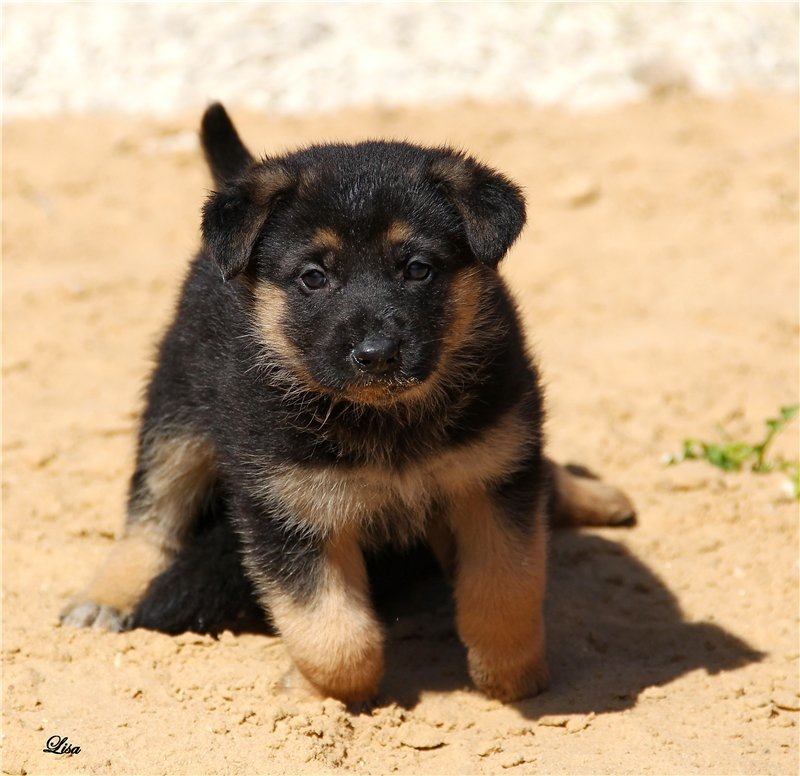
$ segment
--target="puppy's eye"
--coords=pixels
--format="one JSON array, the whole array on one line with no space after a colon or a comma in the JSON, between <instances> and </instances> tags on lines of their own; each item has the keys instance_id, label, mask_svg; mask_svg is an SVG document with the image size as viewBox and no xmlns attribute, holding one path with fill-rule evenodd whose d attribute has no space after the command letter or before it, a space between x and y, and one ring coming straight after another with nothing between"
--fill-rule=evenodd
<instances>
[{"instance_id":1,"label":"puppy's eye","mask_svg":"<svg viewBox=\"0 0 800 776\"><path fill-rule=\"evenodd\" d=\"M431 276L432 268L429 264L418 260L412 260L406 265L404 275L407 280L422 281L427 279Z\"/></svg>"},{"instance_id":2,"label":"puppy's eye","mask_svg":"<svg viewBox=\"0 0 800 776\"><path fill-rule=\"evenodd\" d=\"M327 275L322 271L317 269L313 269L307 271L301 275L301 280L308 289L314 290L318 290L324 287L327 283Z\"/></svg>"}]
</instances>

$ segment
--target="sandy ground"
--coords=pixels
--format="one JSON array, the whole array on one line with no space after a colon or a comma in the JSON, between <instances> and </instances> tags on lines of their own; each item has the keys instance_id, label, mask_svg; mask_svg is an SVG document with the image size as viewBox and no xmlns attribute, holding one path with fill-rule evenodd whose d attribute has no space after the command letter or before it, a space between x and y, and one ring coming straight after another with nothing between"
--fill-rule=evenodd
<instances>
[{"instance_id":1,"label":"sandy ground","mask_svg":"<svg viewBox=\"0 0 800 776\"><path fill-rule=\"evenodd\" d=\"M275 685L288 665L279 639L257 634L171 637L143 631L117 635L59 629L56 614L106 554L121 523L141 390L155 345L198 237L198 211L209 183L194 140L195 115L172 120L76 119L13 122L4 129L4 298L3 771L9 773L313 773L341 769L362 773L797 773L798 764L798 505L787 497L779 475L723 474L701 462L666 469L660 460L687 436L715 437L717 423L744 437L760 437L765 417L798 398L797 100L743 97L725 104L677 97L591 116L509 106L465 105L451 110L350 112L313 118L236 117L254 148L281 149L314 139L391 136L464 145L526 186L531 222L505 265L549 386L551 450L557 458L584 463L626 488L639 506L640 524L632 530L599 530L553 536L548 611L552 689L538 698L505 707L470 690L446 595L432 588L398 609L390 626L388 672L374 712L351 717L337 702L299 704L276 694ZM52 735L67 736L80 754L58 756L41 751ZM778 445L785 455L797 455L797 422Z\"/></svg>"}]
</instances>

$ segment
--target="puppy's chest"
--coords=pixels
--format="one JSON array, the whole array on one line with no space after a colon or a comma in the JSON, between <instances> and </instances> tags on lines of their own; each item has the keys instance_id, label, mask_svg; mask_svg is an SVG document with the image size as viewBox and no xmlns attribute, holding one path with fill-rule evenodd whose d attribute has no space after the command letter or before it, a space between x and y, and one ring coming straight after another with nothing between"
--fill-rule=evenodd
<instances>
[{"instance_id":1,"label":"puppy's chest","mask_svg":"<svg viewBox=\"0 0 800 776\"><path fill-rule=\"evenodd\" d=\"M317 464L289 464L276 466L266 473L264 487L272 503L279 507L284 519L304 529L326 535L343 530L355 530L366 537L370 535L380 540L405 540L421 534L431 513L444 508L459 494L484 488L506 476L517 468L528 445L527 436L518 432L518 427L502 424L468 444L444 448L400 466L381 464L354 465L339 463Z\"/></svg>"},{"instance_id":2,"label":"puppy's chest","mask_svg":"<svg viewBox=\"0 0 800 776\"><path fill-rule=\"evenodd\" d=\"M267 487L271 498L280 505L284 519L306 529L326 535L345 530L355 530L361 535L373 534L382 539L404 539L419 535L434 504L443 495L441 485L433 473L422 471L416 467L398 470L375 466L356 466L334 465L294 465L277 467L267 478Z\"/></svg>"}]
</instances>

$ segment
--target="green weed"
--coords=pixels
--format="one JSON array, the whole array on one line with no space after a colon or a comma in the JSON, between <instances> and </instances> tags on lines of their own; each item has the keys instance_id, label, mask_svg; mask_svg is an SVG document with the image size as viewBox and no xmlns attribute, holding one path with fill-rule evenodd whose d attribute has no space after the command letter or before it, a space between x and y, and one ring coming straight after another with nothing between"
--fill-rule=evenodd
<instances>
[{"instance_id":1,"label":"green weed","mask_svg":"<svg viewBox=\"0 0 800 776\"><path fill-rule=\"evenodd\" d=\"M753 472L782 471L788 478L795 498L800 501L800 460L787 460L779 457L771 459L767 457L768 449L776 435L784 429L800 410L800 403L780 408L779 416L765 420L767 430L764 437L757 445L733 439L723 430L724 441L717 443L707 442L694 438L685 439L680 454L667 456L666 463L672 465L688 460L704 460L725 471L741 471L747 463Z\"/></svg>"}]
</instances>

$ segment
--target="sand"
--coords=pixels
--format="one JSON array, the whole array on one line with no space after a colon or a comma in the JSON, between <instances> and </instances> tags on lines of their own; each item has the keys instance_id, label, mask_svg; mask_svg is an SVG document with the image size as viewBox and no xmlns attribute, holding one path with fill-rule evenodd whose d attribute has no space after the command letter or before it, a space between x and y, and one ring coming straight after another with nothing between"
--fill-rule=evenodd
<instances>
[{"instance_id":1,"label":"sand","mask_svg":"<svg viewBox=\"0 0 800 776\"><path fill-rule=\"evenodd\" d=\"M59 628L56 614L108 551L121 523L142 387L187 262L198 242L198 212L209 184L194 138L197 114L168 119L80 118L13 121L4 127L3 770L7 773L493 773L797 773L798 764L798 509L779 474L723 473L702 462L666 468L661 460L688 436L716 438L718 424L739 437L758 439L766 417L798 397L798 135L796 98L743 96L721 103L681 95L592 115L509 105L466 104L446 110L370 110L291 118L237 115L244 135L258 151L289 148L312 139L390 136L463 145L525 185L531 222L502 269L515 291L548 387L550 449L558 459L581 462L627 490L639 508L636 528L559 533L553 537L547 612L553 687L540 697L504 706L471 690L445 592L431 588L398 610L389 626L388 671L373 713L351 715L336 701L300 703L275 691L288 663L279 638L256 634L172 637L141 631L118 635ZM81 753L61 756L41 751L51 736L66 736ZM778 441L776 452L797 456L797 421Z\"/></svg>"}]
</instances>

